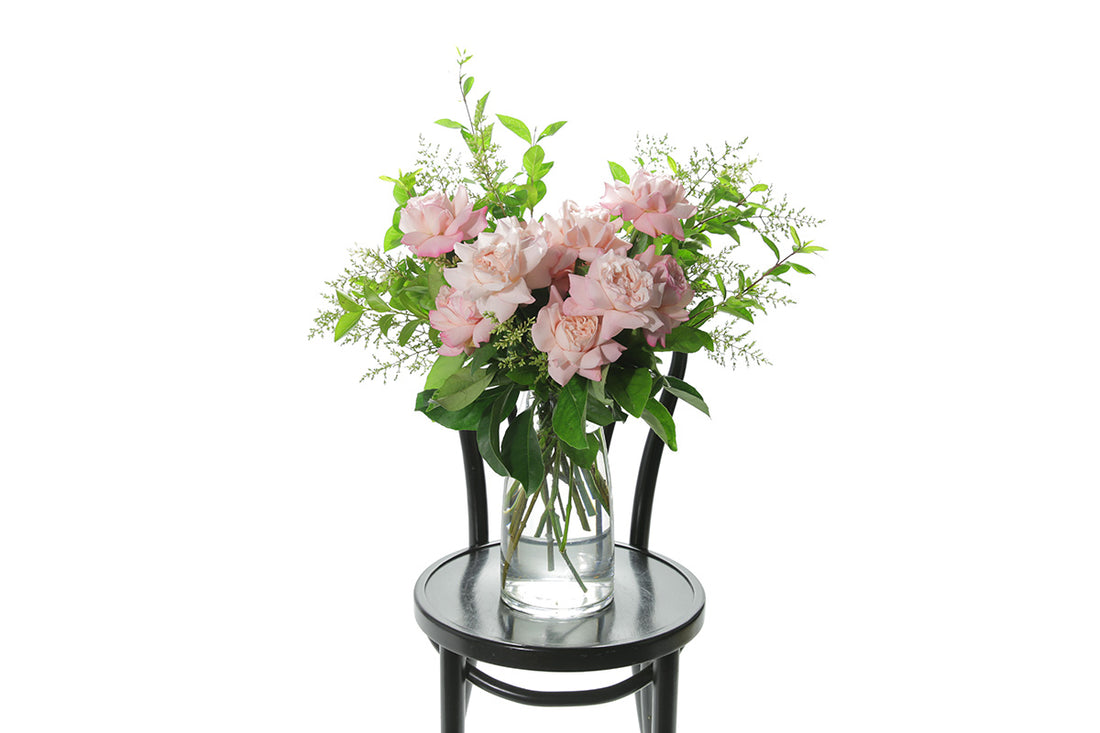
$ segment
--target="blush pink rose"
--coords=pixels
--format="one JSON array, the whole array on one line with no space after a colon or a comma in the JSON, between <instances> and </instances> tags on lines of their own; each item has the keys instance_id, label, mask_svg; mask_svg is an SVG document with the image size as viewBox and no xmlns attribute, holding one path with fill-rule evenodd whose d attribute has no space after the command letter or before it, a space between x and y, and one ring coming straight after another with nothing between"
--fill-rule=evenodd
<instances>
[{"instance_id":1,"label":"blush pink rose","mask_svg":"<svg viewBox=\"0 0 1100 733\"><path fill-rule=\"evenodd\" d=\"M409 199L400 214L399 229L405 234L400 241L422 257L437 257L453 250L458 242L475 238L486 228L487 206L474 212L464 186L459 186L454 199L450 199L440 192L430 192L426 195Z\"/></svg>"},{"instance_id":2,"label":"blush pink rose","mask_svg":"<svg viewBox=\"0 0 1100 733\"><path fill-rule=\"evenodd\" d=\"M473 244L458 243L454 250L460 259L457 266L444 271L446 281L465 297L475 303L484 316L492 314L497 322L503 322L512 316L519 305L533 303L534 299L527 278L540 264L548 249L545 237L538 227L529 227L514 217L498 220L496 232L483 232Z\"/></svg>"},{"instance_id":3,"label":"blush pink rose","mask_svg":"<svg viewBox=\"0 0 1100 733\"><path fill-rule=\"evenodd\" d=\"M567 201L563 204L561 218L556 218L549 214L544 215L543 222L551 248L562 247L575 251L580 259L590 262L610 250L621 255L627 254L631 245L616 236L621 226L621 221L611 222L611 213L603 207L594 207L582 208L572 201Z\"/></svg>"},{"instance_id":4,"label":"blush pink rose","mask_svg":"<svg viewBox=\"0 0 1100 733\"><path fill-rule=\"evenodd\" d=\"M654 277L654 282L663 285L663 293L661 302L656 309L656 313L661 322L661 326L655 329L647 330L646 339L650 346L665 345L665 337L676 326L688 320L689 316L688 307L695 296L678 261L671 255L655 256L655 248L652 244L646 251L636 257Z\"/></svg>"},{"instance_id":5,"label":"blush pink rose","mask_svg":"<svg viewBox=\"0 0 1100 733\"><path fill-rule=\"evenodd\" d=\"M568 292L568 275L574 271L578 256L576 250L554 242L552 232L539 222L530 222L525 224L526 231L542 237L547 243L547 250L541 261L525 278L528 285L532 290L545 287L553 284L563 296Z\"/></svg>"},{"instance_id":6,"label":"blush pink rose","mask_svg":"<svg viewBox=\"0 0 1100 733\"><path fill-rule=\"evenodd\" d=\"M436 298L436 310L429 311L429 322L432 328L437 330L443 343L438 353L447 356L453 356L474 351L475 347L489 340L493 325L489 319L484 318L475 304L450 287L443 285Z\"/></svg>"},{"instance_id":7,"label":"blush pink rose","mask_svg":"<svg viewBox=\"0 0 1100 733\"><path fill-rule=\"evenodd\" d=\"M528 285L533 289L552 285L563 297L568 294L569 286L569 277L574 271L578 256L576 251L559 245L551 245L540 264L527 279Z\"/></svg>"},{"instance_id":8,"label":"blush pink rose","mask_svg":"<svg viewBox=\"0 0 1100 733\"><path fill-rule=\"evenodd\" d=\"M594 315L570 315L564 312L563 300L555 289L551 289L549 303L540 310L531 332L536 348L548 354L548 370L550 377L563 387L576 373L594 381L600 381L602 365L616 361L626 348L612 339L621 329L614 328L604 318Z\"/></svg>"},{"instance_id":9,"label":"blush pink rose","mask_svg":"<svg viewBox=\"0 0 1100 733\"><path fill-rule=\"evenodd\" d=\"M600 315L615 328L642 328L653 330L659 329L662 323L657 311L663 300L663 284L657 282L641 261L609 252L594 260L585 276L570 275L570 297L565 306L568 315Z\"/></svg>"},{"instance_id":10,"label":"blush pink rose","mask_svg":"<svg viewBox=\"0 0 1100 733\"><path fill-rule=\"evenodd\" d=\"M605 183L605 194L600 203L613 215L621 215L625 220L633 222L636 229L654 237L664 234L670 234L678 240L684 241L682 221L693 215L697 207L687 202L684 187L673 179L655 177L640 168L632 178L629 185L617 181L614 186Z\"/></svg>"}]
</instances>

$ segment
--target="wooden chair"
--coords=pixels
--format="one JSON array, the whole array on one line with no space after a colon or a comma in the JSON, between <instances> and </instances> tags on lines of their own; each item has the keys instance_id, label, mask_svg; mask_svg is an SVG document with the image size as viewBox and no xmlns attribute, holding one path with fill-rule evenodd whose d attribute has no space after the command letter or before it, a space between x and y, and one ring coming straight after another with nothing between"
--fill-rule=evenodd
<instances>
[{"instance_id":1,"label":"wooden chair","mask_svg":"<svg viewBox=\"0 0 1100 733\"><path fill-rule=\"evenodd\" d=\"M581 620L541 620L512 610L500 601L499 542L489 543L484 467L473 432L460 433L466 474L469 522L469 547L435 562L419 577L414 591L416 621L438 650L440 662L441 722L442 733L462 733L472 685L511 701L538 706L573 706L606 703L634 693L641 733L675 733L679 652L701 630L705 599L702 586L686 568L648 550L651 508L664 443L651 431L646 440L637 481L628 542L616 544L614 601L608 608ZM495 678L477 667L478 662L508 667L553 672L571 672L632 668L631 676L606 688L575 691L538 691L521 688ZM669 374L682 379L686 365L686 354L673 353ZM660 401L672 413L676 398L665 391ZM604 432L610 446L611 425Z\"/></svg>"}]
</instances>

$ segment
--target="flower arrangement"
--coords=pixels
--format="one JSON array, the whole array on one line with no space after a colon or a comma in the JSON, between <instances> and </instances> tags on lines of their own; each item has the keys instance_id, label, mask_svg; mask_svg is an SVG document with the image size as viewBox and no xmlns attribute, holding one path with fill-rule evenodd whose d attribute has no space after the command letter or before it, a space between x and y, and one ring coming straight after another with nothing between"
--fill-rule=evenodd
<instances>
[{"instance_id":1,"label":"flower arrangement","mask_svg":"<svg viewBox=\"0 0 1100 733\"><path fill-rule=\"evenodd\" d=\"M487 111L488 92L471 107L474 79L463 70L470 57L460 51L458 79L467 121L439 120L437 124L459 131L469 156L466 166L422 141L417 170L389 177L397 207L381 248L358 250L358 259L333 286L332 307L320 313L313 333L378 347L389 355L369 376L387 375L404 367L428 372L415 408L443 427L474 432L486 464L507 479L502 536L502 576L505 589L528 541L545 550L542 562L571 578L582 597L573 604L597 606L608 599L591 591L610 570L602 566L609 552L610 499L601 428L631 417L643 419L671 450L677 450L675 421L656 396L662 389L709 415L699 390L659 368L668 352L706 352L718 361L766 361L747 336L756 316L790 301L779 290L787 273L812 274L796 257L825 250L801 239L798 230L819 223L771 195L769 186L751 181L752 160L739 157L744 144L695 152L678 162L664 139L640 139L633 174L612 161L602 197L582 205L568 200L536 214L547 193L545 179L553 167L541 143L567 124L559 121L538 130L511 116L496 115L498 122L525 143L521 171L510 176ZM774 263L757 271L731 256L751 233L774 255ZM579 538L597 536L604 544L589 555L569 549Z\"/></svg>"}]
</instances>

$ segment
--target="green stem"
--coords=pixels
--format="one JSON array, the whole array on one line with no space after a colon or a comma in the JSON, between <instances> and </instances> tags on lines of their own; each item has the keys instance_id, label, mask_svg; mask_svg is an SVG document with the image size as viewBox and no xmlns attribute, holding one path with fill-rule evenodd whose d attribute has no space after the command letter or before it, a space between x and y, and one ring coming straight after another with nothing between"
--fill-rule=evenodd
<instances>
[{"instance_id":1,"label":"green stem","mask_svg":"<svg viewBox=\"0 0 1100 733\"><path fill-rule=\"evenodd\" d=\"M514 523L510 529L510 534L509 549L502 563L502 580L507 577L511 562L523 532L536 505L535 501L531 500L527 506L524 515L519 523ZM520 486L520 491L523 493L524 501L528 500L524 489Z\"/></svg>"},{"instance_id":2,"label":"green stem","mask_svg":"<svg viewBox=\"0 0 1100 733\"><path fill-rule=\"evenodd\" d=\"M569 474L568 489L569 498L567 507L565 511L564 524L560 548L563 555L565 554L569 531L570 521L573 510L574 500L574 489L572 479L572 471L567 459L566 464L566 469Z\"/></svg>"},{"instance_id":3,"label":"green stem","mask_svg":"<svg viewBox=\"0 0 1100 733\"><path fill-rule=\"evenodd\" d=\"M570 559L567 553L563 550L561 553L563 558L578 584L583 592L587 592L587 587L583 581L583 580ZM564 540L562 540L563 545L564 547Z\"/></svg>"}]
</instances>

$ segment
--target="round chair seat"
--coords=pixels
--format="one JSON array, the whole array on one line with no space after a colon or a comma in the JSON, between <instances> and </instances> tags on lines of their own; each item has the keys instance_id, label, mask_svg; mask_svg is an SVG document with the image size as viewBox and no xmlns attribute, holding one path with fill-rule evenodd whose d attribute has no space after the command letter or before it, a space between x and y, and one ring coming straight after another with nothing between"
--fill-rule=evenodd
<instances>
[{"instance_id":1,"label":"round chair seat","mask_svg":"<svg viewBox=\"0 0 1100 733\"><path fill-rule=\"evenodd\" d=\"M499 543L492 543L454 553L431 565L419 578L414 591L416 622L434 643L456 654L490 664L542 671L590 671L644 664L680 649L696 636L702 625L705 597L699 581L684 567L658 555L621 544L616 546L614 596L610 606L589 616L574 620L541 619L513 610L500 600Z\"/></svg>"}]
</instances>

